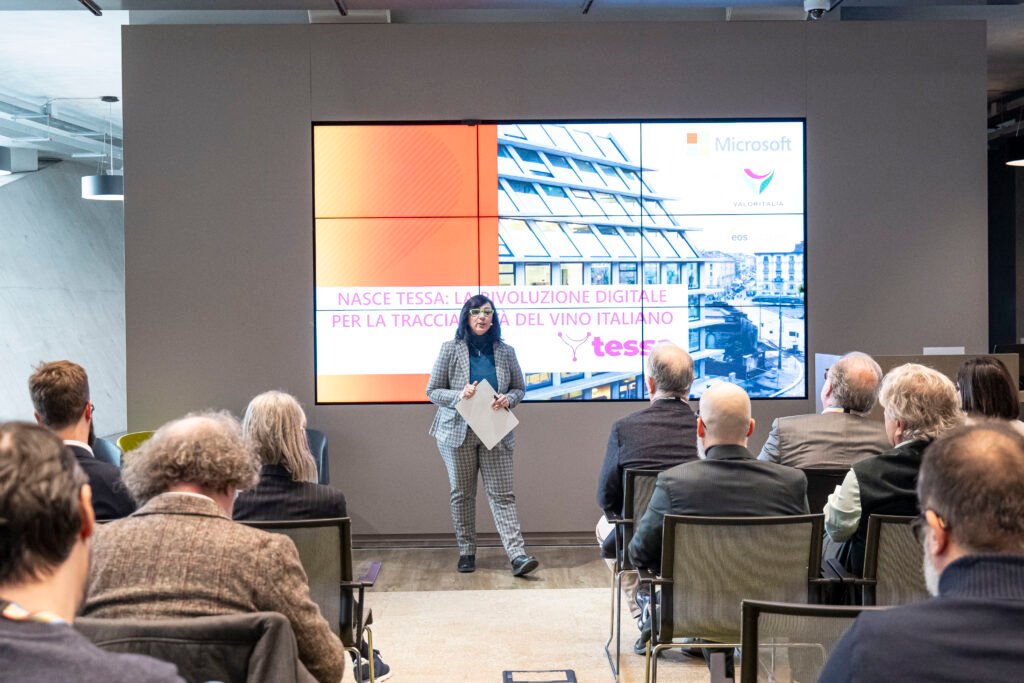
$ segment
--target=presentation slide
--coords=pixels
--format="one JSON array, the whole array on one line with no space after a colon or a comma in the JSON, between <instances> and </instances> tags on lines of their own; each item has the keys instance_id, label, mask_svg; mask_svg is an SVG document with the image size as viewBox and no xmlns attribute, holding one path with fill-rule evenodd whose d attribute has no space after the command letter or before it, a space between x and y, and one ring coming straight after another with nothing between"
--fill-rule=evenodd
<instances>
[{"instance_id":1,"label":"presentation slide","mask_svg":"<svg viewBox=\"0 0 1024 683\"><path fill-rule=\"evenodd\" d=\"M425 402L428 375L442 343L453 338L464 300L480 292L494 300L505 341L514 347L527 380L526 400L633 400L646 398L645 358L656 343L670 341L688 350L695 362L694 399L715 382L741 384L754 398L806 397L805 244L805 123L801 120L741 121L561 122L511 122L480 124L317 124L313 125L316 391L317 403Z\"/></svg>"}]
</instances>

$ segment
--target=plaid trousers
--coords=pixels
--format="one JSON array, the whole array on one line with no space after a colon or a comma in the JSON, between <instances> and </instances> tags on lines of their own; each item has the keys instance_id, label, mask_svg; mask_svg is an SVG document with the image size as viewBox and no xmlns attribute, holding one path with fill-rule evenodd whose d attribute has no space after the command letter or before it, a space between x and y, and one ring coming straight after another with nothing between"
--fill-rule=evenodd
<instances>
[{"instance_id":1,"label":"plaid trousers","mask_svg":"<svg viewBox=\"0 0 1024 683\"><path fill-rule=\"evenodd\" d=\"M482 477L490 508L503 545L510 560L525 554L525 547L520 527L513 489L513 473L512 448L501 441L490 451L482 444L472 429L468 427L465 441L457 447L446 446L438 442L438 447L447 469L451 493L450 498L451 513L460 555L475 555L476 545L475 500L478 471Z\"/></svg>"}]
</instances>

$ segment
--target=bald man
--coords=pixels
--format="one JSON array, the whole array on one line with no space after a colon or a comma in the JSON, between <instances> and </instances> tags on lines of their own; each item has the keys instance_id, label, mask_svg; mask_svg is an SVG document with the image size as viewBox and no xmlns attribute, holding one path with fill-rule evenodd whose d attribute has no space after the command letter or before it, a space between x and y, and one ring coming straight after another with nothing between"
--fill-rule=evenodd
<instances>
[{"instance_id":1,"label":"bald man","mask_svg":"<svg viewBox=\"0 0 1024 683\"><path fill-rule=\"evenodd\" d=\"M803 469L828 468L848 468L860 461L890 449L883 422L866 417L875 404L883 372L879 365L868 354L851 351L826 370L821 396L823 413L789 416L776 419L759 456L761 460Z\"/></svg>"},{"instance_id":2,"label":"bald man","mask_svg":"<svg viewBox=\"0 0 1024 683\"><path fill-rule=\"evenodd\" d=\"M660 573L662 532L665 515L738 516L770 516L808 513L805 477L800 471L774 463L759 461L747 449L747 441L754 429L749 397L743 389L731 383L720 383L709 388L700 399L700 413L697 419L697 433L705 453L705 459L676 466L661 473L647 511L640 520L629 546L630 558L635 565L648 568Z\"/></svg>"}]
</instances>

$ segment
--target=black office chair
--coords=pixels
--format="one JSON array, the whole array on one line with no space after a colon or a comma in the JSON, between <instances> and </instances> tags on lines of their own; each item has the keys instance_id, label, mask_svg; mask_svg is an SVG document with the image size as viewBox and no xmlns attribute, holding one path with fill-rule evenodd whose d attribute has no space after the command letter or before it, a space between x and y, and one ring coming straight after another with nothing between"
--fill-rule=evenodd
<instances>
[{"instance_id":1,"label":"black office chair","mask_svg":"<svg viewBox=\"0 0 1024 683\"><path fill-rule=\"evenodd\" d=\"M828 496L832 494L837 486L841 485L850 468L823 468L819 469L811 468L809 469L801 469L807 480L807 494L809 509L812 513L821 512L827 502Z\"/></svg>"},{"instance_id":2,"label":"black office chair","mask_svg":"<svg viewBox=\"0 0 1024 683\"><path fill-rule=\"evenodd\" d=\"M326 485L330 483L328 449L328 444L326 434L320 431L306 427L307 438L312 455L317 467L319 483Z\"/></svg>"}]
</instances>

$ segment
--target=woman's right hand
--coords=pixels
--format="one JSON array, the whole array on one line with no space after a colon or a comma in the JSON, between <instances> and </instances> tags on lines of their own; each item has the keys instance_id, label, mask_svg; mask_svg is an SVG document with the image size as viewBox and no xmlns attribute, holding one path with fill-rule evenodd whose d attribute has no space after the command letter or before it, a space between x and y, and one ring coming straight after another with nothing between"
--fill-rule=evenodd
<instances>
[{"instance_id":1,"label":"woman's right hand","mask_svg":"<svg viewBox=\"0 0 1024 683\"><path fill-rule=\"evenodd\" d=\"M473 397L475 393L477 386L477 382L466 385L462 392L462 399L469 399Z\"/></svg>"}]
</instances>

